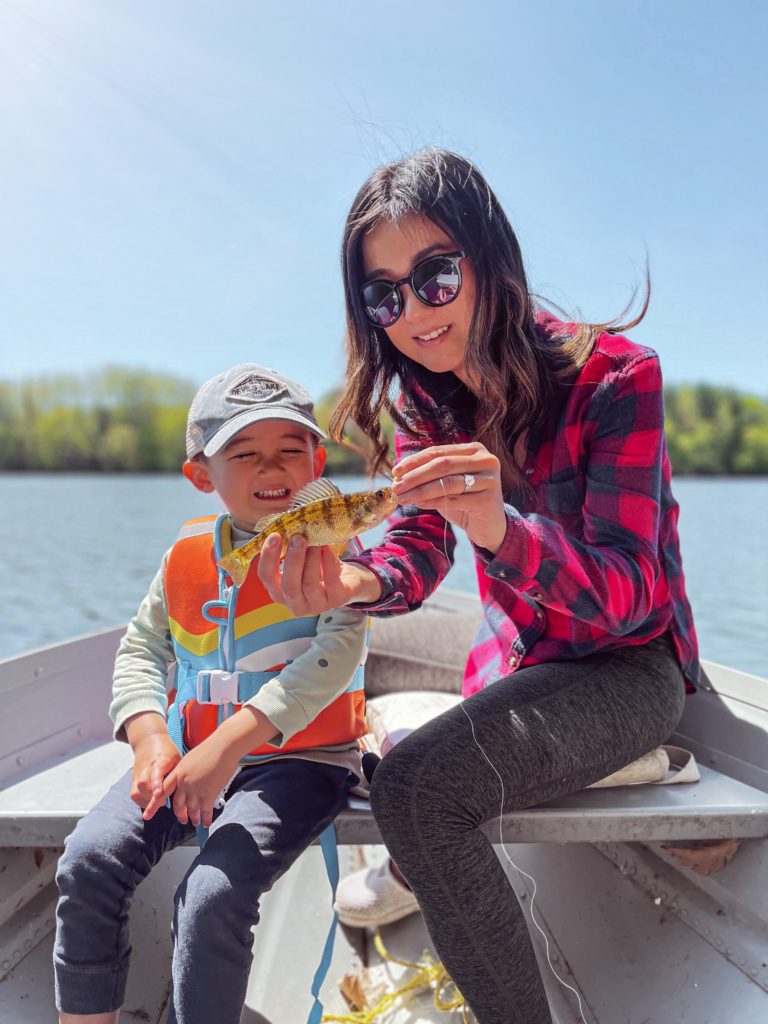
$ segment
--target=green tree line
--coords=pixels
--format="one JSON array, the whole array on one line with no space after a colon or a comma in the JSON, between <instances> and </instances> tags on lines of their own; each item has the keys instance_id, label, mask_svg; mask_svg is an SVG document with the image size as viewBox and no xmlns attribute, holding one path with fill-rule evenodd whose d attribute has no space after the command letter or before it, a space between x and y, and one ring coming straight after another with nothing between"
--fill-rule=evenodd
<instances>
[{"instance_id":1,"label":"green tree line","mask_svg":"<svg viewBox=\"0 0 768 1024\"><path fill-rule=\"evenodd\" d=\"M0 381L0 471L177 472L184 458L184 441L187 410L196 387L193 382L167 375L112 366L85 376L47 376L20 382ZM665 388L666 428L670 455L675 475L768 475L768 402L732 389L700 384ZM334 474L365 472L365 459L353 450L328 442L328 468ZM325 428L338 398L338 390L324 396L316 403L319 422ZM365 440L352 424L348 439L359 448L365 448Z\"/></svg>"}]
</instances>

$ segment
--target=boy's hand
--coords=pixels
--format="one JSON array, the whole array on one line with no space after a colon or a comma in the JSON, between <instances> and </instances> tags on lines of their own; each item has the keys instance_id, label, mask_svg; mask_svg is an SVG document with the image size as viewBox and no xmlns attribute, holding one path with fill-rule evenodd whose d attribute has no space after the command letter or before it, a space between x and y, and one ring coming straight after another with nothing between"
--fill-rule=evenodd
<instances>
[{"instance_id":1,"label":"boy's hand","mask_svg":"<svg viewBox=\"0 0 768 1024\"><path fill-rule=\"evenodd\" d=\"M212 820L214 803L234 774L239 762L240 752L223 742L217 734L213 734L185 755L165 779L162 799L172 796L173 812L181 824L191 823L196 826L210 827Z\"/></svg>"},{"instance_id":2,"label":"boy's hand","mask_svg":"<svg viewBox=\"0 0 768 1024\"><path fill-rule=\"evenodd\" d=\"M252 706L246 705L219 726L215 732L185 755L164 781L164 798L173 795L173 811L179 821L207 828L211 825L214 803L234 775L242 756L277 736L277 729L265 715Z\"/></svg>"},{"instance_id":3,"label":"boy's hand","mask_svg":"<svg viewBox=\"0 0 768 1024\"><path fill-rule=\"evenodd\" d=\"M178 749L166 732L161 731L144 736L134 745L134 763L130 795L132 800L144 809L143 819L150 820L166 800L163 787L164 777L179 763L181 756Z\"/></svg>"}]
</instances>

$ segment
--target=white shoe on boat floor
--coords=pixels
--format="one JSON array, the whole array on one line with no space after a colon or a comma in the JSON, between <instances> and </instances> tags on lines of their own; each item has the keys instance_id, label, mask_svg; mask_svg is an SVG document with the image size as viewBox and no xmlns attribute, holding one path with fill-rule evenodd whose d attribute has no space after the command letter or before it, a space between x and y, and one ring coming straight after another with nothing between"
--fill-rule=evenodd
<instances>
[{"instance_id":1,"label":"white shoe on boat floor","mask_svg":"<svg viewBox=\"0 0 768 1024\"><path fill-rule=\"evenodd\" d=\"M346 877L339 883L334 907L342 924L357 927L375 927L393 923L419 910L415 895L395 877L391 869L391 863L388 858L381 866L358 871Z\"/></svg>"}]
</instances>

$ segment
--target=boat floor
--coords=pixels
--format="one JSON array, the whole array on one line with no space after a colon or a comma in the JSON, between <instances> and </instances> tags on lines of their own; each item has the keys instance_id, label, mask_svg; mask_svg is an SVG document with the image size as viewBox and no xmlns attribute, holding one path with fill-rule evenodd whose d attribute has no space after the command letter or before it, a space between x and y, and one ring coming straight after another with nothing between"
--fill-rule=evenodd
<instances>
[{"instance_id":1,"label":"boat floor","mask_svg":"<svg viewBox=\"0 0 768 1024\"><path fill-rule=\"evenodd\" d=\"M559 974L581 992L584 1020L592 1024L666 1024L686 1020L698 1024L765 1024L765 992L734 970L713 943L692 933L685 921L637 887L633 879L601 851L590 844L527 844L506 847L514 862L537 877L536 915L548 936L552 961ZM254 965L241 1024L302 1024L311 1006L309 988L330 921L328 884L319 848L310 848L262 901L262 920L255 930ZM158 1018L149 1016L141 962L168 953L171 910L169 876L180 877L196 851L184 848L171 853L143 885L158 887L142 896L139 918L131 923L135 950L127 1000L119 1024L142 1024ZM50 1024L55 1019L51 964L53 937L47 937L0 984L0 1023L5 1024ZM344 974L379 961L370 933L340 928L323 995L326 1013L343 1016L349 1012L337 986ZM419 960L431 946L420 915L415 915L381 930L388 951L398 959ZM577 1024L581 1021L574 997L557 983L546 963L542 938L532 929L550 1000L554 1024ZM414 1000L386 1019L388 1024L459 1024L460 1013L437 1012L428 996ZM530 887L510 868L508 874L530 921ZM358 867L358 850L351 846L340 850L343 874ZM730 1009L712 999L721 985L729 988ZM407 972L396 965L386 965L394 988ZM368 859L383 856L381 848L364 848ZM565 872L579 884L560 885ZM166 907L155 904L156 896L164 890ZM556 925L557 941L549 930L550 920Z\"/></svg>"}]
</instances>

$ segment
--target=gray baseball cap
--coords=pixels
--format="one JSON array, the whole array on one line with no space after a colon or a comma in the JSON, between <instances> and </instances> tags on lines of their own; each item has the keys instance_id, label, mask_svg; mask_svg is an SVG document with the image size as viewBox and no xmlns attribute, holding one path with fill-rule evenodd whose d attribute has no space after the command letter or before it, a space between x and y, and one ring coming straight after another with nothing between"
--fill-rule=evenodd
<instances>
[{"instance_id":1,"label":"gray baseball cap","mask_svg":"<svg viewBox=\"0 0 768 1024\"><path fill-rule=\"evenodd\" d=\"M263 420L284 419L300 424L320 438L327 437L316 422L311 395L297 383L269 368L253 363L242 363L208 380L198 391L191 404L188 417L186 437L186 451L188 460L200 453L211 456L221 451L234 436L247 426Z\"/></svg>"}]
</instances>

